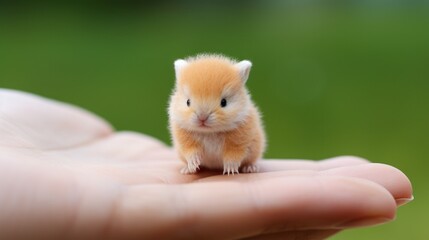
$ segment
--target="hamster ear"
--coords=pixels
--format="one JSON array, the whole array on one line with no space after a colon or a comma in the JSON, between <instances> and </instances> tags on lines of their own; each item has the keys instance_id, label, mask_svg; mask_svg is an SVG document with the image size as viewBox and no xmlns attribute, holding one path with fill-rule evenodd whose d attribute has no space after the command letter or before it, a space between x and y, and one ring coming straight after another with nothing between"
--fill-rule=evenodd
<instances>
[{"instance_id":1,"label":"hamster ear","mask_svg":"<svg viewBox=\"0 0 429 240\"><path fill-rule=\"evenodd\" d=\"M180 73L184 67L186 67L188 65L188 61L187 63L186 61L182 59L179 59L174 62L175 73L176 75L176 80L179 77Z\"/></svg>"},{"instance_id":2,"label":"hamster ear","mask_svg":"<svg viewBox=\"0 0 429 240\"><path fill-rule=\"evenodd\" d=\"M247 83L246 82L249 76L249 74L252 64L251 62L247 60L244 60L234 65L238 68L241 79L243 83Z\"/></svg>"}]
</instances>

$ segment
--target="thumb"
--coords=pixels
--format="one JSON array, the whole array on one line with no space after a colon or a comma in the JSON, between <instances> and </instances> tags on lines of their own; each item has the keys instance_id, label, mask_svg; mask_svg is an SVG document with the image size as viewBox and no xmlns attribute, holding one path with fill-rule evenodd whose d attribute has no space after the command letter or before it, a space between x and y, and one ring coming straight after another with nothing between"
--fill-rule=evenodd
<instances>
[{"instance_id":1,"label":"thumb","mask_svg":"<svg viewBox=\"0 0 429 240\"><path fill-rule=\"evenodd\" d=\"M71 147L85 143L107 135L112 131L110 125L105 121L85 110L63 103L51 100L31 94L14 90L0 89L0 142L3 146L20 147L32 147L44 150L66 148Z\"/></svg>"}]
</instances>

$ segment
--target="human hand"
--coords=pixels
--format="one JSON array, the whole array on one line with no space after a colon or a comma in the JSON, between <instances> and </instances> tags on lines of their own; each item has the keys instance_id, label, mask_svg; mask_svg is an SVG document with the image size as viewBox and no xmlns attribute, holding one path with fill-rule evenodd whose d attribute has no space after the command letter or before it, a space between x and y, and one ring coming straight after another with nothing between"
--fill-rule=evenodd
<instances>
[{"instance_id":1,"label":"human hand","mask_svg":"<svg viewBox=\"0 0 429 240\"><path fill-rule=\"evenodd\" d=\"M371 163L357 157L340 157L318 162L299 160L282 161L272 160L259 162L261 173L224 176L221 172L203 171L195 175L183 175L179 173L182 164L171 149L155 139L141 134L129 132L114 132L107 123L81 109L28 94L9 90L0 90L0 239L22 238L41 239L91 238L190 239L238 239L242 238L273 239L303 238L320 239L325 238L350 227L367 226L386 222L394 219L397 206L412 199L411 184L405 175L391 166Z\"/></svg>"}]
</instances>

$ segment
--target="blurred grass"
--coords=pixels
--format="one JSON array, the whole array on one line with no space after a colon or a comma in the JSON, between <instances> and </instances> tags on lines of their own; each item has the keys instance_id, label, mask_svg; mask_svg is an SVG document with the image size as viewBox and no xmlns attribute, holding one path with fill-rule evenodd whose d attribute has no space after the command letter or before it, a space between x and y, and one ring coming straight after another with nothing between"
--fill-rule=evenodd
<instances>
[{"instance_id":1,"label":"blurred grass","mask_svg":"<svg viewBox=\"0 0 429 240\"><path fill-rule=\"evenodd\" d=\"M255 100L263 112L269 143L266 158L296 158L321 159L344 154L361 156L376 162L386 163L397 167L405 172L413 182L416 200L398 211L398 219L392 223L372 228L352 230L338 235L335 239L422 239L429 236L425 215L428 211L429 192L425 185L429 179L426 173L428 167L429 103L429 8L338 8L332 7L306 8L274 7L242 8L189 8L167 5L148 9L120 9L86 10L82 8L31 8L10 13L5 11L0 15L0 87L20 89L81 106L94 112L107 119L119 130L127 129L147 133L168 143L166 104L174 83L173 60L202 52L214 52L252 61L253 67L248 85Z\"/></svg>"}]
</instances>

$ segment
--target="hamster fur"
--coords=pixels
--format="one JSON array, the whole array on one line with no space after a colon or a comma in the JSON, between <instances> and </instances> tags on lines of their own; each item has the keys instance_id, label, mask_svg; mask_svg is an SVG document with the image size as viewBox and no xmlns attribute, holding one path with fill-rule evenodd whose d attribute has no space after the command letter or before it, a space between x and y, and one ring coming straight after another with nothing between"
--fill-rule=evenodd
<instances>
[{"instance_id":1,"label":"hamster fur","mask_svg":"<svg viewBox=\"0 0 429 240\"><path fill-rule=\"evenodd\" d=\"M245 84L248 78L252 63L246 60L238 62L221 55L200 55L183 60L179 59L174 62L176 81L175 87L171 97L168 110L169 116L169 125L173 144L185 166L181 170L182 175L195 173L202 167L213 169L223 169L223 174L232 174L242 172L258 172L256 161L261 158L265 148L265 135L262 125L260 113L252 101Z\"/></svg>"}]
</instances>

